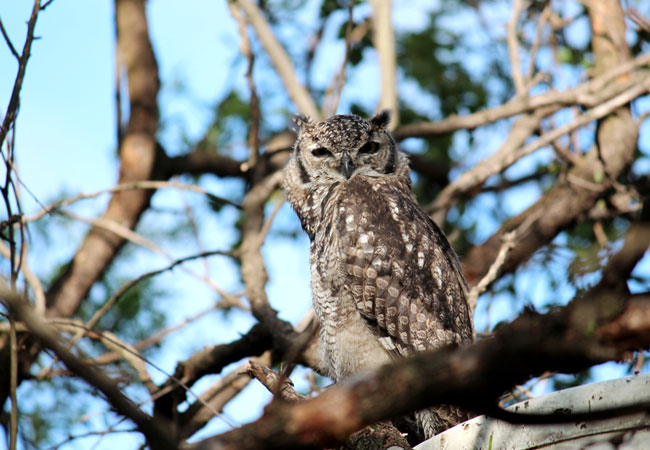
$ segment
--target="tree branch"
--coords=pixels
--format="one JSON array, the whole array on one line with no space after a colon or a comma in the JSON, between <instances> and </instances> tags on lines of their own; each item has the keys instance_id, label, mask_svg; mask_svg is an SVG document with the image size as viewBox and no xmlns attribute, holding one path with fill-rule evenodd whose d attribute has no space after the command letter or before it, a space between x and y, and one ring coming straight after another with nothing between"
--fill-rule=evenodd
<instances>
[{"instance_id":1,"label":"tree branch","mask_svg":"<svg viewBox=\"0 0 650 450\"><path fill-rule=\"evenodd\" d=\"M503 326L494 336L458 350L448 348L435 352L418 353L412 358L384 366L376 371L338 383L313 400L295 403L274 401L266 408L264 416L256 422L222 435L207 439L196 446L202 450L215 449L297 449L332 446L342 443L348 435L372 423L440 403L458 404L478 412L492 412L499 396L509 388L549 369L572 373L602 362L620 358L629 349L650 347L650 334L643 332L631 336L623 344L600 331L607 329L605 322L597 328L595 341L587 332L591 325L579 316L580 311L570 306L544 315L527 312L508 325ZM588 308L598 309L605 298L594 290L580 301ZM551 415L544 418L536 417L547 422L562 422L567 420L560 415ZM646 311L650 311L650 296L636 301ZM650 315L644 315L644 328L636 328L645 332L650 325ZM612 324L631 313L625 310L621 315L610 318ZM525 416L520 416L522 421L528 420Z\"/></svg>"},{"instance_id":2,"label":"tree branch","mask_svg":"<svg viewBox=\"0 0 650 450\"><path fill-rule=\"evenodd\" d=\"M524 7L521 0L514 0L511 17L507 25L507 45L510 62L512 79L514 84L517 96L522 96L526 95L526 84L524 78L518 53L519 49L517 31L517 27L522 10Z\"/></svg>"},{"instance_id":3,"label":"tree branch","mask_svg":"<svg viewBox=\"0 0 650 450\"><path fill-rule=\"evenodd\" d=\"M380 82L381 82L379 102L377 106L378 111L388 109L392 111L392 118L389 128L392 130L396 128L399 123L399 113L397 93L397 73L395 43L395 39L393 27L391 19L392 8L392 4L391 0L370 0L373 10L372 20L373 40L373 44L377 52L379 62Z\"/></svg>"},{"instance_id":4,"label":"tree branch","mask_svg":"<svg viewBox=\"0 0 650 450\"><path fill-rule=\"evenodd\" d=\"M38 340L46 347L52 350L57 356L71 371L82 378L89 384L100 391L115 410L120 414L133 421L146 438L150 446L154 449L171 450L175 449L170 440L165 429L160 422L156 423L152 418L140 410L129 398L122 394L115 383L101 372L92 367L85 364L70 352L60 341L55 331L28 306L28 302L20 296L4 287L0 287L0 297L17 319L21 320Z\"/></svg>"},{"instance_id":5,"label":"tree branch","mask_svg":"<svg viewBox=\"0 0 650 450\"><path fill-rule=\"evenodd\" d=\"M523 223L529 216L536 217L528 232L522 235L516 246L509 254L502 268L503 273L510 272L520 263L527 260L539 247L548 243L561 231L587 215L598 199L606 195L612 189L612 180L616 180L624 171L632 160L637 147L638 127L629 110L629 102L650 88L650 77L645 76L642 83L631 87L616 97L594 108L576 119L572 124L587 123L589 119L600 118L596 140L596 146L580 159L568 172L566 177L558 181L555 186L524 212L506 222L483 244L470 249L464 260L468 282L474 284L483 277L494 260L501 245L503 235ZM609 68L629 62L629 49L624 45L612 45L612 42L624 43L625 25L619 3L614 0L599 0L590 3L594 38L601 35L602 43L594 46L598 73L602 74ZM576 183L571 180L584 180L585 183ZM602 35L615 35L612 39ZM556 131L552 132L555 137L560 132ZM569 124L561 129L567 130ZM604 10L608 15L602 16Z\"/></svg>"},{"instance_id":6,"label":"tree branch","mask_svg":"<svg viewBox=\"0 0 650 450\"><path fill-rule=\"evenodd\" d=\"M297 78L293 64L284 49L275 37L273 32L258 6L250 0L228 0L231 1L236 1L240 6L247 16L249 22L255 30L258 38L268 55L282 81L285 88L289 96L300 112L314 119L320 119L320 113L309 93L304 86Z\"/></svg>"},{"instance_id":7,"label":"tree branch","mask_svg":"<svg viewBox=\"0 0 650 450\"><path fill-rule=\"evenodd\" d=\"M619 63L605 73L575 87L564 91L552 91L534 96L516 97L502 105L464 116L453 115L437 122L429 122L404 125L394 130L396 139L401 140L411 137L425 137L446 134L461 129L471 130L483 125L522 113L529 112L548 106L562 107L576 104L587 107L593 107L608 100L634 85L638 84L639 79L644 79L648 76L642 73L636 74L630 74L628 80L620 77L643 66L650 64L650 53L645 53L632 60Z\"/></svg>"},{"instance_id":8,"label":"tree branch","mask_svg":"<svg viewBox=\"0 0 650 450\"><path fill-rule=\"evenodd\" d=\"M27 23L27 33L22 52L19 58L19 65L11 95L4 118L0 127L0 146L1 148L8 133L16 119L20 102L20 93L26 70L27 63L31 53L31 48L34 38L34 32L38 15L40 11L40 0L35 0L30 17ZM6 40L13 54L17 57L17 53L7 36L2 26L2 33Z\"/></svg>"},{"instance_id":9,"label":"tree branch","mask_svg":"<svg viewBox=\"0 0 650 450\"><path fill-rule=\"evenodd\" d=\"M158 179L155 170L158 150L155 139L158 121L158 110L156 101L159 85L157 65L149 39L144 0L115 0L118 35L118 46L127 68L130 105L130 115L127 130L120 149L120 183ZM74 313L94 282L102 275L126 241L122 236L93 227L62 275L56 279L47 293L48 315L66 317ZM152 191L118 192L113 195L101 219L116 222L128 228L134 228L141 215L149 205Z\"/></svg>"}]
</instances>

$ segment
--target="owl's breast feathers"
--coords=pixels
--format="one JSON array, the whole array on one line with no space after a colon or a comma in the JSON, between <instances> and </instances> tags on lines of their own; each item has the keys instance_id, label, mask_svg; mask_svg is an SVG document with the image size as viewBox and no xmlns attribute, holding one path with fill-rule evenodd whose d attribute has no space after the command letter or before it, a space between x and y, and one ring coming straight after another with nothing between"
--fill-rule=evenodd
<instances>
[{"instance_id":1,"label":"owl's breast feathers","mask_svg":"<svg viewBox=\"0 0 650 450\"><path fill-rule=\"evenodd\" d=\"M396 356L405 356L413 352L470 342L472 338L472 328L469 308L466 300L467 288L457 256L441 231L419 206L408 185L396 177L373 178L355 175L349 181L332 186L324 195L318 207L323 215L333 219L317 221L320 225L314 232L314 246L325 250L330 256L321 255L320 262L333 258L342 258L337 265L338 301L353 304L388 352Z\"/></svg>"}]
</instances>

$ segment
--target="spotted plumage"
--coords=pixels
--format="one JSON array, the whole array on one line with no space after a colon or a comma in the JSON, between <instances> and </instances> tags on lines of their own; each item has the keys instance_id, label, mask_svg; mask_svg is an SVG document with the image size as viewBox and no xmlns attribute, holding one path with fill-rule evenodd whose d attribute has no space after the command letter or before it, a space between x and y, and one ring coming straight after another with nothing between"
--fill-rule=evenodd
<instances>
[{"instance_id":1,"label":"spotted plumage","mask_svg":"<svg viewBox=\"0 0 650 450\"><path fill-rule=\"evenodd\" d=\"M467 288L458 259L442 232L419 206L412 192L407 156L398 147L386 127L390 118L386 111L367 120L353 115L338 115L321 122L315 122L303 116L296 118L297 141L285 172L284 186L290 201L311 241L310 259L314 308L320 325L320 344L323 370L336 381L365 369L377 367L394 359L408 356L414 352L467 343L472 340L472 321L466 300ZM466 418L467 414L458 408L443 405L417 414L418 419L428 437Z\"/></svg>"}]
</instances>

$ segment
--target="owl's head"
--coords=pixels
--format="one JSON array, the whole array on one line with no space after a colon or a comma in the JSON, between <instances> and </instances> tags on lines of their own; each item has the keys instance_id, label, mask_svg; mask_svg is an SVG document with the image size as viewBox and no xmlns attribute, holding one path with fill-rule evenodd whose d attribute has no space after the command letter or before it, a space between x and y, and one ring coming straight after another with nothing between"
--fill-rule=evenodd
<instances>
[{"instance_id":1,"label":"owl's head","mask_svg":"<svg viewBox=\"0 0 650 450\"><path fill-rule=\"evenodd\" d=\"M385 110L367 120L355 115L335 115L324 121L316 122L305 116L295 116L294 121L297 138L291 159L286 170L285 183L299 184L343 182L357 176L381 177L388 176L409 177L408 160L405 154L397 149L396 143L387 129L390 118L390 112Z\"/></svg>"}]
</instances>

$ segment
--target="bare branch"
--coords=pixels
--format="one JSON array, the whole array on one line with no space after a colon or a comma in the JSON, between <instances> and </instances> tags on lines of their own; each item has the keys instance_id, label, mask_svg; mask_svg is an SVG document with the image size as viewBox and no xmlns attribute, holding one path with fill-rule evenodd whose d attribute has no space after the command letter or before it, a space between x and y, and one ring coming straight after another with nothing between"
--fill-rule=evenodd
<instances>
[{"instance_id":1,"label":"bare branch","mask_svg":"<svg viewBox=\"0 0 650 450\"><path fill-rule=\"evenodd\" d=\"M650 64L650 53L645 53L632 60L619 63L605 73L573 88L565 91L554 91L534 96L516 97L502 105L465 116L459 116L453 115L438 122L430 123L419 123L401 126L395 130L395 137L400 140L410 137L424 137L449 133L459 129L465 129L470 130L486 124L519 114L532 111L547 106L568 106L576 104L593 107L619 94L623 91L647 78L646 74L638 74L639 78L635 78L632 73L629 80L621 79L614 83L612 81L640 67Z\"/></svg>"},{"instance_id":2,"label":"bare branch","mask_svg":"<svg viewBox=\"0 0 650 450\"><path fill-rule=\"evenodd\" d=\"M535 37L530 51L528 68L526 76L527 82L526 89L531 89L535 75L535 71L536 57L541 43L544 30L545 27L548 22L551 11L550 4L546 4L537 21Z\"/></svg>"},{"instance_id":3,"label":"bare branch","mask_svg":"<svg viewBox=\"0 0 650 450\"><path fill-rule=\"evenodd\" d=\"M348 5L348 20L346 28L345 43L345 53L338 72L337 73L326 90L323 102L322 110L325 117L336 114L342 92L345 82L345 70L348 62L349 54L352 43L353 10L355 2L351 0Z\"/></svg>"},{"instance_id":4,"label":"bare branch","mask_svg":"<svg viewBox=\"0 0 650 450\"><path fill-rule=\"evenodd\" d=\"M551 143L560 137L572 131L604 117L629 103L634 99L650 91L650 75L640 84L632 87L606 102L602 103L581 115L571 122L546 133L533 142L514 151L508 150L503 152L505 145L497 152L489 158L483 161L475 167L462 175L458 180L446 187L430 208L431 211L446 208L454 202L456 198L483 183L489 176L501 172L520 159ZM511 133L515 130L516 123Z\"/></svg>"},{"instance_id":5,"label":"bare branch","mask_svg":"<svg viewBox=\"0 0 650 450\"><path fill-rule=\"evenodd\" d=\"M392 5L391 0L371 0L373 11L372 21L373 27L373 44L378 54L381 85L380 98L377 107L378 111L386 109L391 110L393 115L389 128L392 130L396 128L399 123L399 112L397 94L397 69L396 60L395 39L393 27L391 19Z\"/></svg>"},{"instance_id":6,"label":"bare branch","mask_svg":"<svg viewBox=\"0 0 650 450\"><path fill-rule=\"evenodd\" d=\"M109 188L89 193L80 193L47 206L40 211L30 216L25 216L22 221L25 223L31 222L39 219L46 215L66 206L73 204L81 200L95 198L103 194L120 192L132 190L154 190L170 188L190 191L205 195L212 201L218 204L226 204L240 208L242 207L227 199L213 195L199 186L177 182L155 181L148 180L146 181L141 181L121 183Z\"/></svg>"},{"instance_id":7,"label":"bare branch","mask_svg":"<svg viewBox=\"0 0 650 450\"><path fill-rule=\"evenodd\" d=\"M36 308L37 312L42 313L45 311L45 296L42 284L40 280L31 270L26 261L23 261L20 265L22 274L32 290L36 303ZM0 242L0 254L7 259L11 258L9 249L4 243Z\"/></svg>"},{"instance_id":8,"label":"bare branch","mask_svg":"<svg viewBox=\"0 0 650 450\"><path fill-rule=\"evenodd\" d=\"M492 263L484 277L475 285L471 289L468 295L468 303L472 311L475 309L478 298L497 277L499 270L503 265L509 252L515 246L516 230L507 233L502 236L503 243L493 263Z\"/></svg>"},{"instance_id":9,"label":"bare branch","mask_svg":"<svg viewBox=\"0 0 650 450\"><path fill-rule=\"evenodd\" d=\"M514 0L511 16L507 26L507 43L511 69L512 78L515 86L517 96L524 96L526 93L526 85L522 71L519 55L519 48L517 32L517 27L522 10L524 9L523 0Z\"/></svg>"},{"instance_id":10,"label":"bare branch","mask_svg":"<svg viewBox=\"0 0 650 450\"><path fill-rule=\"evenodd\" d=\"M158 69L149 38L144 0L116 0L116 16L118 31L118 45L127 70L129 90L130 110L129 122L120 150L120 183L150 180L158 178L156 171L156 161L161 150L156 144L156 134L158 123L157 93L159 88ZM66 317L74 313L94 282L101 276L126 241L123 237L101 229L93 228L86 237L64 272L52 285L47 294L49 315ZM116 192L112 197L106 210L101 218L132 229L148 206L152 194L151 190L130 192Z\"/></svg>"},{"instance_id":11,"label":"bare branch","mask_svg":"<svg viewBox=\"0 0 650 450\"><path fill-rule=\"evenodd\" d=\"M145 436L149 444L153 449L175 449L160 422L156 423L119 390L115 383L101 372L92 367L85 364L65 348L52 328L28 306L28 302L20 296L4 287L0 287L0 296L2 300L16 317L23 322L40 341L44 345L55 353L59 359L65 363L68 368L102 393L106 399L117 412L133 421Z\"/></svg>"},{"instance_id":12,"label":"bare branch","mask_svg":"<svg viewBox=\"0 0 650 450\"><path fill-rule=\"evenodd\" d=\"M181 174L196 175L208 174L208 173L223 177L232 177L247 178L249 168L245 161L239 161L229 157L217 153L202 151L194 151L185 155L183 155L167 158L164 164L164 172L168 177Z\"/></svg>"},{"instance_id":13,"label":"bare branch","mask_svg":"<svg viewBox=\"0 0 650 450\"><path fill-rule=\"evenodd\" d=\"M297 78L293 64L284 49L275 37L273 32L258 6L250 0L229 0L238 3L247 16L248 20L255 30L259 40L266 51L282 81L289 96L300 112L309 116L315 119L320 119L321 115L309 93L304 86Z\"/></svg>"},{"instance_id":14,"label":"bare branch","mask_svg":"<svg viewBox=\"0 0 650 450\"><path fill-rule=\"evenodd\" d=\"M4 38L6 43L14 57L19 61L20 61L20 56L17 52L12 42L5 29L1 19L0 20L0 31L2 34Z\"/></svg>"},{"instance_id":15,"label":"bare branch","mask_svg":"<svg viewBox=\"0 0 650 450\"><path fill-rule=\"evenodd\" d=\"M163 268L145 273L134 279L124 284L116 291L108 299L93 315L86 325L87 329L80 330L71 340L69 345L74 345L79 339L83 338L87 330L92 330L104 314L130 289L144 280L158 275L171 270L175 267L186 262L205 257L217 255L228 256L234 256L233 252L217 251L207 251L199 254L190 256L176 260L169 265Z\"/></svg>"},{"instance_id":16,"label":"bare branch","mask_svg":"<svg viewBox=\"0 0 650 450\"><path fill-rule=\"evenodd\" d=\"M34 39L34 31L40 8L40 0L35 0L30 17L27 23L27 33L22 52L19 59L19 66L14 85L7 109L0 127L0 147L2 146L9 131L16 119L20 102L20 94L28 60L31 54L31 46ZM8 46L10 43L3 29L3 35L7 40ZM13 54L17 55L16 50L10 45Z\"/></svg>"},{"instance_id":17,"label":"bare branch","mask_svg":"<svg viewBox=\"0 0 650 450\"><path fill-rule=\"evenodd\" d=\"M220 411L225 405L248 385L251 380L250 376L243 373L247 363L245 363L234 369L228 374L216 382L202 394L200 398L201 402L195 402L181 415L180 419L182 426L180 433L181 438L184 439L192 435L206 424L210 419L214 417L213 410ZM258 358L253 358L258 364L267 365L271 363L271 359L270 352L267 351ZM206 402L211 408L209 409L203 406Z\"/></svg>"},{"instance_id":18,"label":"bare branch","mask_svg":"<svg viewBox=\"0 0 650 450\"><path fill-rule=\"evenodd\" d=\"M426 207L427 211L435 211L434 220L439 223L443 223L448 209L456 200L461 195L480 185L492 175L499 173L508 166L503 163L509 158L513 163L512 156L519 148L523 147L525 143L539 127L543 118L557 109L556 107L545 107L537 110L533 113L523 115L515 121L505 141L496 152L463 174L456 180L444 188L432 205Z\"/></svg>"},{"instance_id":19,"label":"bare branch","mask_svg":"<svg viewBox=\"0 0 650 450\"><path fill-rule=\"evenodd\" d=\"M548 133L525 148L529 148L542 140L545 136L557 138L558 130L567 131L568 127L596 118L600 119L595 147L577 161L567 174L565 180L560 180L532 206L517 216L509 220L483 244L472 248L464 258L468 282L473 285L487 272L502 243L501 236L525 221L530 216L538 217L518 241L517 245L509 254L502 268L503 273L512 271L517 265L526 260L541 246L547 244L561 231L587 216L597 200L608 194L612 188L611 180L616 180L630 163L637 148L638 125L632 118L628 104L636 96L650 88L650 77L645 76L641 84L627 88L624 92L578 117L573 122ZM590 3L596 10L609 12L592 20L592 27L600 42L595 48L598 73L604 73L608 68L629 63L629 49L625 46L612 46L612 42L624 42L625 26L618 1L599 0ZM583 180L590 184L576 183L576 179ZM616 34L614 38L606 38L605 35Z\"/></svg>"}]
</instances>

